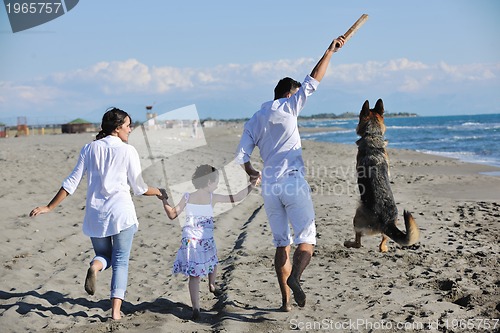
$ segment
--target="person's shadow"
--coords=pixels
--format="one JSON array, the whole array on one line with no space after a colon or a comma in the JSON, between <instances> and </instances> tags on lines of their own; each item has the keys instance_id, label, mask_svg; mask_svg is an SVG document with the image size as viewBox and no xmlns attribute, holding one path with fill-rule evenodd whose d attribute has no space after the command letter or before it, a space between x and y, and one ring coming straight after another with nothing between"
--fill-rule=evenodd
<instances>
[{"instance_id":1,"label":"person's shadow","mask_svg":"<svg viewBox=\"0 0 500 333\"><path fill-rule=\"evenodd\" d=\"M106 299L97 301L93 301L85 298L72 298L55 291L48 291L42 294L36 291L20 292L9 292L0 290L0 299L7 301L0 305L0 309L5 311L13 307L17 307L16 312L22 315L32 312L44 317L48 317L47 313L54 315L59 315L77 317L94 318L103 322L107 321L109 317L97 314L89 315L86 311L82 310L74 312L68 312L59 305L63 303L68 303L72 305L78 305L85 308L91 309L95 308L100 309L107 313L110 311L110 300ZM122 307L123 314L131 314L137 312L144 312L148 311L157 313L172 314L181 319L185 319L190 311L190 307L181 303L176 303L163 298L159 298L151 302L143 302L135 305L131 303L124 301ZM28 296L30 296L29 301L23 300ZM42 305L48 302L50 306ZM9 299L13 302L8 303ZM19 301L20 297L24 299ZM39 301L43 300L47 302Z\"/></svg>"},{"instance_id":2,"label":"person's shadow","mask_svg":"<svg viewBox=\"0 0 500 333\"><path fill-rule=\"evenodd\" d=\"M89 309L99 309L107 313L110 311L110 300L106 299L95 301L80 297L78 298L72 298L55 291L48 291L42 294L34 290L26 292L9 292L0 290L0 299L8 302L0 303L0 308L4 311L8 310L13 307L18 307L15 311L21 315L29 313L35 313L42 317L48 317L48 314L75 317L92 318L105 323L110 317L97 314L89 315L86 311L82 310L74 312L69 312L62 308L59 304L67 303L80 306ZM183 303L173 301L160 297L153 301L134 304L124 301L122 305L122 311L125 315L144 312L152 312L162 314L171 314L182 320L188 320L192 313L191 307ZM247 314L243 314L231 313L224 310L225 303L241 308L245 307L228 300L222 294L216 303L210 311L217 311L216 315L206 316L202 311L202 316L199 321L210 324L214 324L223 320L231 320L249 322L275 321L264 317L266 313L278 311L276 309L261 309L257 307L245 308L248 310L253 310L255 313ZM27 296L32 296L28 298L31 301L26 301ZM49 302L50 306L42 305ZM13 302L8 303L9 299ZM19 301L20 297L24 299Z\"/></svg>"}]
</instances>

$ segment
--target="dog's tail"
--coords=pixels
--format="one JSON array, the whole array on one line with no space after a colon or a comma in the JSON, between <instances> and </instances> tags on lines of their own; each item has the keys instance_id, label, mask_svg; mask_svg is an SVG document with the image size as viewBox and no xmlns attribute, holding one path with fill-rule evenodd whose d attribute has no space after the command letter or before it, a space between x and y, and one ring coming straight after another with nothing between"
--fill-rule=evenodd
<instances>
[{"instance_id":1,"label":"dog's tail","mask_svg":"<svg viewBox=\"0 0 500 333\"><path fill-rule=\"evenodd\" d=\"M384 231L385 236L386 235L397 243L402 246L409 246L414 244L418 241L420 233L417 225L411 213L405 210L404 213L404 218L406 230L406 233L405 233L398 229L396 225L391 223L387 227Z\"/></svg>"}]
</instances>

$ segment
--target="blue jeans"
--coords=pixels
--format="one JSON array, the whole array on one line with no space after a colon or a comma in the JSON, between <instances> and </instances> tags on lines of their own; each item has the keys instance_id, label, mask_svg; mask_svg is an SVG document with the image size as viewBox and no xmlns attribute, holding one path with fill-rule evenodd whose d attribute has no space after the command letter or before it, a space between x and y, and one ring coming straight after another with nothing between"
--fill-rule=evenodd
<instances>
[{"instance_id":1,"label":"blue jeans","mask_svg":"<svg viewBox=\"0 0 500 333\"><path fill-rule=\"evenodd\" d=\"M110 298L115 298L124 299L127 286L128 276L128 267L130 254L134 235L137 230L137 225L134 225L124 230L123 230L118 234L101 238L91 237L92 244L96 255L92 261L99 260L103 265L103 270L112 267L111 292Z\"/></svg>"}]
</instances>

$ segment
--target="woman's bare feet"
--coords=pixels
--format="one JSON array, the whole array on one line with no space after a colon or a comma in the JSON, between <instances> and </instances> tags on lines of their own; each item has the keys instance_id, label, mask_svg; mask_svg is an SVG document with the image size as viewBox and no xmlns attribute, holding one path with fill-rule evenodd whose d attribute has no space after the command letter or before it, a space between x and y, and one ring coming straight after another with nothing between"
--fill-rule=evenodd
<instances>
[{"instance_id":1,"label":"woman's bare feet","mask_svg":"<svg viewBox=\"0 0 500 333\"><path fill-rule=\"evenodd\" d=\"M121 318L121 314L120 312L117 314L112 314L112 315L111 319L114 320L121 320L122 316Z\"/></svg>"},{"instance_id":2,"label":"woman's bare feet","mask_svg":"<svg viewBox=\"0 0 500 333\"><path fill-rule=\"evenodd\" d=\"M121 313L121 307L123 300L119 298L113 298L111 299L112 307L112 319L115 320L119 320L122 318Z\"/></svg>"},{"instance_id":3,"label":"woman's bare feet","mask_svg":"<svg viewBox=\"0 0 500 333\"><path fill-rule=\"evenodd\" d=\"M95 294L96 286L96 281L97 271L98 271L94 266L90 266L87 272L87 273L84 286L86 291L89 295L93 295Z\"/></svg>"}]
</instances>

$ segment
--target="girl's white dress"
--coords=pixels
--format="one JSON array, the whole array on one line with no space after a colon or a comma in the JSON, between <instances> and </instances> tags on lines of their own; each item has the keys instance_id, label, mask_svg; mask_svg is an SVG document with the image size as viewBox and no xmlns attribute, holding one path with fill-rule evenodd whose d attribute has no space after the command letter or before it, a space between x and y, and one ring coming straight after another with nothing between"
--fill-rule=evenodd
<instances>
[{"instance_id":1,"label":"girl's white dress","mask_svg":"<svg viewBox=\"0 0 500 333\"><path fill-rule=\"evenodd\" d=\"M186 218L186 222L182 230L182 235L180 247L177 253L172 270L174 274L181 273L187 276L205 276L213 271L218 262L216 246L213 236L214 225L213 216L213 208L211 203L206 205L194 204L189 203L189 194L185 193L186 203L185 210Z\"/></svg>"}]
</instances>

